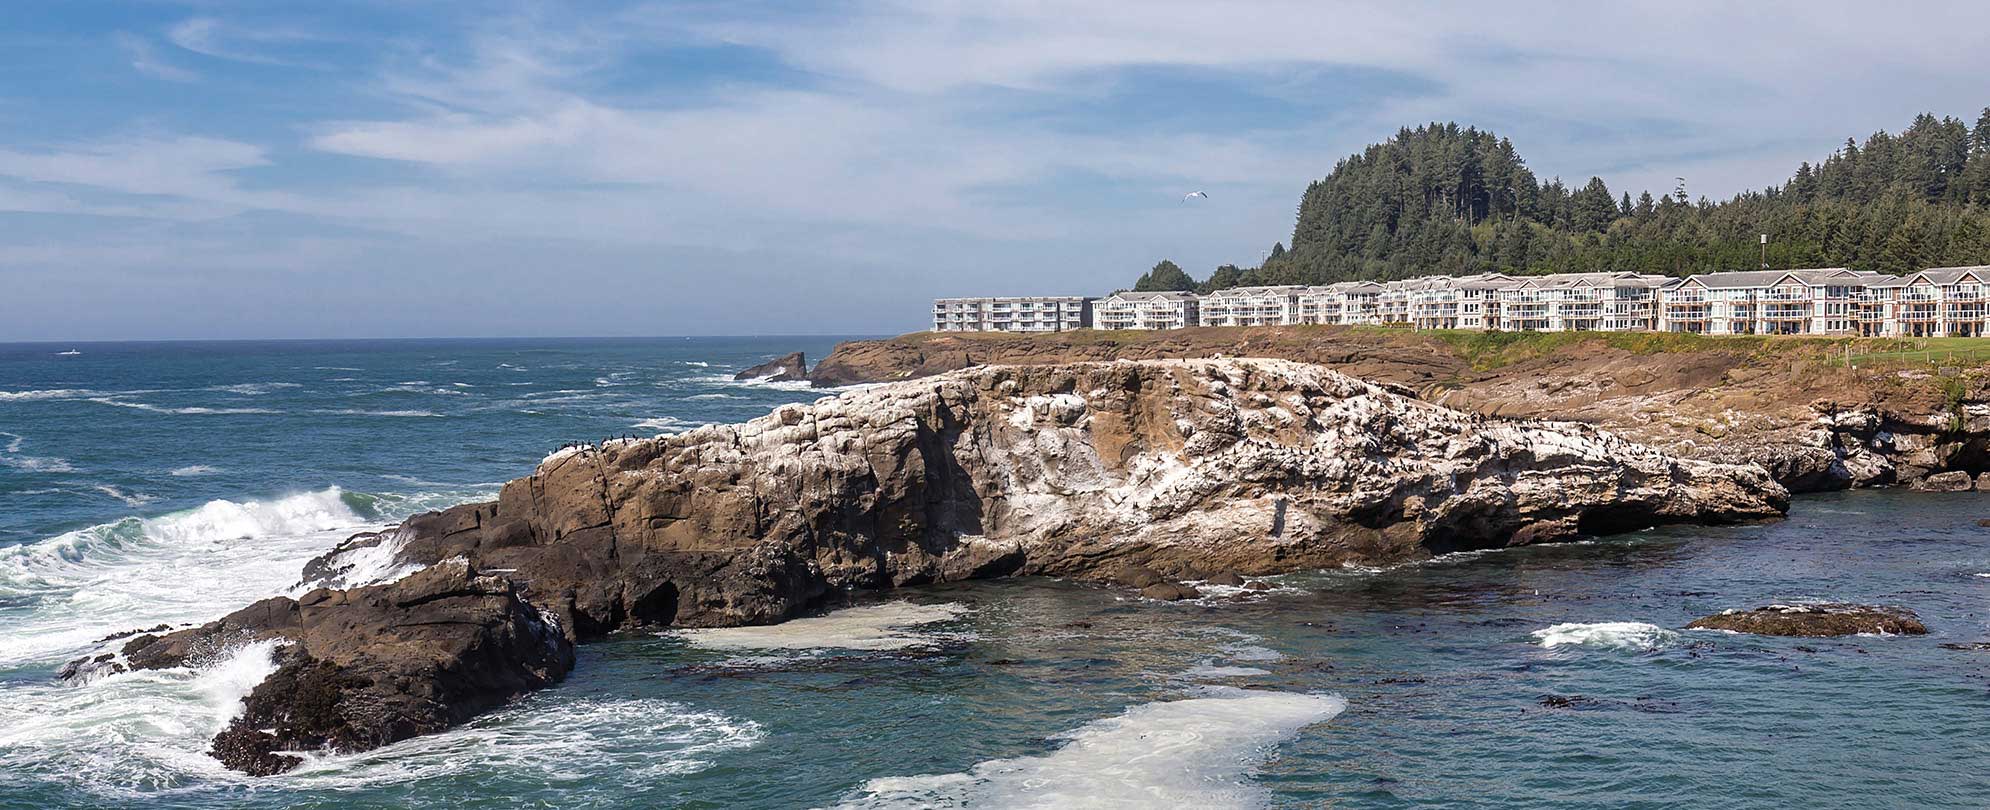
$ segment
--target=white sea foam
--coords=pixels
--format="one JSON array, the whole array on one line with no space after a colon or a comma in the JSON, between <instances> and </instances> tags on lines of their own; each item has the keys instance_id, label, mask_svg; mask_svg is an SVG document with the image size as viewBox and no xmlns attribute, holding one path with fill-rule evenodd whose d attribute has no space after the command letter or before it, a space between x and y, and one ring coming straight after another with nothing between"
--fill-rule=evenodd
<instances>
[{"instance_id":1,"label":"white sea foam","mask_svg":"<svg viewBox=\"0 0 1990 810\"><path fill-rule=\"evenodd\" d=\"M916 605L906 601L836 610L823 616L795 619L775 625L668 631L697 647L724 650L809 650L830 649L884 651L930 646L967 638L964 634L935 632L921 627L954 620L972 612L961 604Z\"/></svg>"},{"instance_id":2,"label":"white sea foam","mask_svg":"<svg viewBox=\"0 0 1990 810\"><path fill-rule=\"evenodd\" d=\"M264 395L278 390L302 387L301 384L286 382L260 382L212 386L202 390L232 393L249 396Z\"/></svg>"},{"instance_id":3,"label":"white sea foam","mask_svg":"<svg viewBox=\"0 0 1990 810\"><path fill-rule=\"evenodd\" d=\"M107 395L103 392L85 389L41 389L37 390L9 391L0 390L0 402L11 402L74 399L82 399Z\"/></svg>"},{"instance_id":4,"label":"white sea foam","mask_svg":"<svg viewBox=\"0 0 1990 810\"><path fill-rule=\"evenodd\" d=\"M288 593L296 598L318 587L350 588L394 582L422 570L426 566L416 563L401 562L398 558L406 543L406 537L397 530L392 534L382 537L376 542L361 545L331 554L326 561L327 569L333 573L329 576L301 582Z\"/></svg>"},{"instance_id":5,"label":"white sea foam","mask_svg":"<svg viewBox=\"0 0 1990 810\"><path fill-rule=\"evenodd\" d=\"M1331 719L1345 709L1345 701L1337 696L1206 687L1199 697L1137 705L1118 716L1095 721L1060 736L1065 745L1048 755L984 761L961 773L870 780L842 806L850 808L990 807L1007 808L1152 808L1156 807L1251 808L1267 803L1267 791L1249 781L1248 774L1270 754L1272 747L1297 735L1302 728Z\"/></svg>"},{"instance_id":6,"label":"white sea foam","mask_svg":"<svg viewBox=\"0 0 1990 810\"><path fill-rule=\"evenodd\" d=\"M348 788L370 784L394 784L494 770L508 774L528 773L548 782L603 782L652 780L693 773L710 767L715 754L752 747L765 736L759 724L661 699L587 699L567 701L544 695L500 711L453 730L417 738L359 755L307 758L306 764L282 780L306 788Z\"/></svg>"},{"instance_id":7,"label":"white sea foam","mask_svg":"<svg viewBox=\"0 0 1990 810\"><path fill-rule=\"evenodd\" d=\"M643 419L632 424L631 429L654 431L656 435L669 435L683 432L714 423L706 421L692 421L670 416Z\"/></svg>"},{"instance_id":8,"label":"white sea foam","mask_svg":"<svg viewBox=\"0 0 1990 810\"><path fill-rule=\"evenodd\" d=\"M1637 622L1601 622L1597 623L1561 623L1533 632L1532 636L1538 640L1541 646L1549 648L1572 645L1604 648L1650 650L1668 646L1678 640L1679 633L1652 624Z\"/></svg>"},{"instance_id":9,"label":"white sea foam","mask_svg":"<svg viewBox=\"0 0 1990 810\"><path fill-rule=\"evenodd\" d=\"M412 409L398 410L331 409L316 409L311 412L318 414L380 417L419 418L438 418L444 415L433 411Z\"/></svg>"},{"instance_id":10,"label":"white sea foam","mask_svg":"<svg viewBox=\"0 0 1990 810\"><path fill-rule=\"evenodd\" d=\"M157 501L158 497L144 493L129 493L114 485L97 485L92 488L133 508Z\"/></svg>"},{"instance_id":11,"label":"white sea foam","mask_svg":"<svg viewBox=\"0 0 1990 810\"><path fill-rule=\"evenodd\" d=\"M303 561L327 550L368 522L347 505L338 489L334 488L266 501L211 501L198 508L150 518L130 518L71 532L34 543L0 549L0 596L24 600L25 607L9 609L7 634L0 634L0 664L60 661L89 649L94 640L116 631L162 623L205 621L264 597L279 594L294 583Z\"/></svg>"},{"instance_id":12,"label":"white sea foam","mask_svg":"<svg viewBox=\"0 0 1990 810\"><path fill-rule=\"evenodd\" d=\"M177 468L170 471L169 475L176 477L196 477L217 474L221 469L212 466L196 464Z\"/></svg>"},{"instance_id":13,"label":"white sea foam","mask_svg":"<svg viewBox=\"0 0 1990 810\"><path fill-rule=\"evenodd\" d=\"M66 473L77 471L72 463L62 458L18 455L25 443L25 438L17 434L0 431L0 435L9 439L4 448L0 448L0 464L27 473Z\"/></svg>"},{"instance_id":14,"label":"white sea foam","mask_svg":"<svg viewBox=\"0 0 1990 810\"><path fill-rule=\"evenodd\" d=\"M121 798L157 797L158 793L197 781L248 781L252 778L227 771L204 753L213 736L242 711L242 699L276 669L271 656L280 642L272 640L243 645L216 657L202 667L132 672L112 675L78 686L50 682L21 685L9 690L9 700L0 703L0 772L47 782L70 784L96 795Z\"/></svg>"},{"instance_id":15,"label":"white sea foam","mask_svg":"<svg viewBox=\"0 0 1990 810\"><path fill-rule=\"evenodd\" d=\"M88 401L113 406L149 412L176 415L236 415L259 414L278 414L282 411L264 408L220 408L201 406L171 407L139 402L133 402L107 397L89 397Z\"/></svg>"},{"instance_id":16,"label":"white sea foam","mask_svg":"<svg viewBox=\"0 0 1990 810\"><path fill-rule=\"evenodd\" d=\"M723 393L706 393L686 397L687 400L737 400L746 398L735 395Z\"/></svg>"}]
</instances>

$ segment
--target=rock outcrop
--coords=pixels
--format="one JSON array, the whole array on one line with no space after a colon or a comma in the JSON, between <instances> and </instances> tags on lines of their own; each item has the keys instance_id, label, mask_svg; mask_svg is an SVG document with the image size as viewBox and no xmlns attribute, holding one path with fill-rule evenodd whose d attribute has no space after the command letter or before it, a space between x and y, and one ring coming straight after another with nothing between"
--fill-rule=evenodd
<instances>
[{"instance_id":1,"label":"rock outcrop","mask_svg":"<svg viewBox=\"0 0 1990 810\"><path fill-rule=\"evenodd\" d=\"M1788 489L1799 492L1906 485L1941 472L1990 473L1990 373L1968 368L1939 369L1899 361L1847 367L1847 339L1760 336L1718 337L1668 334L1444 334L1391 329L1303 326L1183 329L1148 332L1080 332L1039 335L927 334L841 343L810 375L817 386L913 379L983 364L1049 364L1113 359L1271 357L1321 364L1368 380L1410 388L1428 401L1479 414L1587 422L1677 456L1727 463L1759 464ZM1899 341L1858 340L1854 351L1897 352Z\"/></svg>"},{"instance_id":2,"label":"rock outcrop","mask_svg":"<svg viewBox=\"0 0 1990 810\"><path fill-rule=\"evenodd\" d=\"M801 352L794 352L734 374L734 380L758 380L771 382L788 381L804 381L808 379L808 371L805 355Z\"/></svg>"},{"instance_id":3,"label":"rock outcrop","mask_svg":"<svg viewBox=\"0 0 1990 810\"><path fill-rule=\"evenodd\" d=\"M1800 637L1830 637L1864 633L1898 635L1924 635L1928 630L1914 613L1903 608L1842 604L1812 604L1808 605L1773 605L1746 611L1729 610L1688 623L1688 628L1724 630L1761 635Z\"/></svg>"},{"instance_id":4,"label":"rock outcrop","mask_svg":"<svg viewBox=\"0 0 1990 810\"><path fill-rule=\"evenodd\" d=\"M522 600L519 587L505 577L481 573L464 560L450 558L394 583L348 590L316 589L297 599L276 596L206 625L165 635L137 635L124 645L121 658L134 669L151 669L197 664L243 645L261 641L278 641L277 670L245 698L243 711L215 740L209 753L231 768L258 776L294 768L302 760L286 751L328 750L359 751L446 728L563 678L574 662L572 640L548 614Z\"/></svg>"},{"instance_id":5,"label":"rock outcrop","mask_svg":"<svg viewBox=\"0 0 1990 810\"><path fill-rule=\"evenodd\" d=\"M1447 409L1313 365L1273 360L1190 360L977 368L782 408L751 422L560 451L502 489L499 500L416 516L389 534L359 538L328 557L393 548L400 564L430 567L397 583L269 600L203 628L134 640L127 658L134 667L185 662L193 650L240 640L278 638L292 643L285 685L251 694L248 713L216 745L229 765L258 773L284 766L276 751L317 748L359 749L439 727L561 676L573 643L629 626L729 626L780 621L838 592L1028 573L1159 585L1221 571L1257 575L1350 563L1393 563L1458 550L1567 539L1678 522L1729 522L1778 517L1788 494L1759 468L1678 459L1586 425L1489 418ZM329 580L352 572L331 559L309 567ZM1193 598L1188 588L1156 597Z\"/></svg>"}]
</instances>

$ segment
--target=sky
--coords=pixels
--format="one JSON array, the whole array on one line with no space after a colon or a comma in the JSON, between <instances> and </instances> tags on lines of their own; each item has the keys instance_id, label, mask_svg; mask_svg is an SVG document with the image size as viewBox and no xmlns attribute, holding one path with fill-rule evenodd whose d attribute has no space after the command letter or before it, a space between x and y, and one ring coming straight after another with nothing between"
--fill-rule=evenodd
<instances>
[{"instance_id":1,"label":"sky","mask_svg":"<svg viewBox=\"0 0 1990 810\"><path fill-rule=\"evenodd\" d=\"M450 2L439 0L278 3L219 0L17 0L0 25L0 340L899 333L923 328L934 296L1109 293L1166 257L1201 277L1222 262L1249 266L1290 233L1300 192L1343 157L1417 123L1452 120L1509 136L1539 177L1604 178L1614 191L1668 191L1684 175L1690 194L1718 198L1784 181L1800 160L1820 160L1849 136L1899 130L1921 111L1973 120L1990 101L1990 4L1751 3L1079 2Z\"/></svg>"}]
</instances>

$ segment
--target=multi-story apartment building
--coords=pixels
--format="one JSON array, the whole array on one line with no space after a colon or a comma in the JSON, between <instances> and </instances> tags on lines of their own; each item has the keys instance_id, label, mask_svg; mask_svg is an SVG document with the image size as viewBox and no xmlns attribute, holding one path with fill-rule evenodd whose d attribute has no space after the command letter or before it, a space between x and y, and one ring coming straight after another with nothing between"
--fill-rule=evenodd
<instances>
[{"instance_id":1,"label":"multi-story apartment building","mask_svg":"<svg viewBox=\"0 0 1990 810\"><path fill-rule=\"evenodd\" d=\"M1517 276L1490 274L1460 277L1429 276L1384 282L1359 281L1309 287L1277 286L1231 288L1200 296L1185 292L1120 292L1108 297L942 299L934 303L934 329L941 331L1055 331L1092 326L1105 329L1170 329L1191 326L1253 326L1303 324L1400 326L1417 329L1537 331L1667 331L1719 335L1856 335L1882 337L1960 337L1990 335L1990 266L1932 268L1903 277L1839 268L1705 273L1682 279L1626 272Z\"/></svg>"},{"instance_id":2,"label":"multi-story apartment building","mask_svg":"<svg viewBox=\"0 0 1990 810\"><path fill-rule=\"evenodd\" d=\"M1296 285L1239 287L1216 291L1198 297L1198 324L1205 326L1253 326L1297 324L1301 322L1299 298L1308 288Z\"/></svg>"},{"instance_id":3,"label":"multi-story apartment building","mask_svg":"<svg viewBox=\"0 0 1990 810\"><path fill-rule=\"evenodd\" d=\"M1990 296L1990 265L1928 269L1902 277L1878 277L1855 292L1852 300L1854 333L1864 336L1937 337L1973 337L1986 335L1985 299Z\"/></svg>"},{"instance_id":4,"label":"multi-story apartment building","mask_svg":"<svg viewBox=\"0 0 1990 810\"><path fill-rule=\"evenodd\" d=\"M1137 292L1121 291L1099 300L1094 305L1094 325L1100 329L1173 329L1199 325L1199 299L1193 292Z\"/></svg>"},{"instance_id":5,"label":"multi-story apartment building","mask_svg":"<svg viewBox=\"0 0 1990 810\"><path fill-rule=\"evenodd\" d=\"M1056 332L1091 327L1093 298L1074 296L1039 296L1035 297L992 297L935 299L933 311L933 331L978 332Z\"/></svg>"},{"instance_id":6,"label":"multi-story apartment building","mask_svg":"<svg viewBox=\"0 0 1990 810\"><path fill-rule=\"evenodd\" d=\"M1748 271L1693 275L1661 291L1658 330L1710 334L1860 334L1863 304L1879 302L1867 298L1866 291L1876 283L1888 282L1894 277L1842 268Z\"/></svg>"}]
</instances>

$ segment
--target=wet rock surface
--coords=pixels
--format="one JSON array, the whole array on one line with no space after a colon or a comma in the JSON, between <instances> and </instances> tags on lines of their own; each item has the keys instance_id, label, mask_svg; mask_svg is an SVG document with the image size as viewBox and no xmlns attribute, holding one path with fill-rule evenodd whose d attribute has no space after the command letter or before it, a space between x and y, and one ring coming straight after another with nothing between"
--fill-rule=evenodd
<instances>
[{"instance_id":1,"label":"wet rock surface","mask_svg":"<svg viewBox=\"0 0 1990 810\"><path fill-rule=\"evenodd\" d=\"M803 381L808 379L808 371L805 355L801 352L794 352L734 374L734 380L760 380L772 382L787 381Z\"/></svg>"},{"instance_id":2,"label":"wet rock surface","mask_svg":"<svg viewBox=\"0 0 1990 810\"><path fill-rule=\"evenodd\" d=\"M1924 624L1910 611L1903 608L1839 603L1807 605L1774 605L1748 610L1731 610L1696 620L1688 624L1688 628L1724 630L1761 635L1800 637L1828 637L1861 634L1922 635L1928 632Z\"/></svg>"},{"instance_id":3,"label":"wet rock surface","mask_svg":"<svg viewBox=\"0 0 1990 810\"><path fill-rule=\"evenodd\" d=\"M396 565L427 567L397 582L265 600L206 626L130 639L122 655L132 668L181 666L249 641L280 641L278 673L249 695L244 714L216 739L213 753L238 771L269 774L295 765L289 750L360 750L444 728L562 678L573 663L572 644L628 627L725 626L783 621L834 593L1021 574L1082 578L1194 599L1184 581L1224 571L1225 580L1350 563L1387 564L1468 549L1561 540L1680 522L1723 523L1780 517L1788 494L1759 468L1680 459L1582 424L1491 418L1450 410L1313 365L1273 360L1191 360L976 368L782 408L745 424L703 427L676 435L564 449L503 488L498 500L415 516L396 529L333 549L326 557L394 550ZM350 573L336 558L307 566L321 585Z\"/></svg>"},{"instance_id":4,"label":"wet rock surface","mask_svg":"<svg viewBox=\"0 0 1990 810\"><path fill-rule=\"evenodd\" d=\"M1051 364L1087 360L1218 357L1273 357L1321 364L1367 380L1403 387L1432 402L1479 414L1587 422L1678 456L1728 463L1757 463L1793 492L1810 492L1862 487L1905 486L1939 472L1990 474L1990 376L1975 368L1943 371L1898 366L1846 367L1844 341L1773 337L1679 339L1675 336L1609 336L1545 343L1539 351L1488 363L1433 332L1306 326L1183 329L1141 333L1077 333L1034 336L927 334L841 343L810 375L817 386L919 378L984 364Z\"/></svg>"},{"instance_id":5,"label":"wet rock surface","mask_svg":"<svg viewBox=\"0 0 1990 810\"><path fill-rule=\"evenodd\" d=\"M572 641L538 609L526 603L511 580L479 573L463 560L443 561L396 583L343 591L320 589L296 599L270 598L209 624L164 635L136 635L123 647L122 656L134 670L196 665L252 642L274 640L280 644L272 655L277 670L245 698L243 712L214 740L210 753L230 768L256 775L280 773L302 762L288 751L361 751L420 734L442 730L563 678L573 664Z\"/></svg>"}]
</instances>

